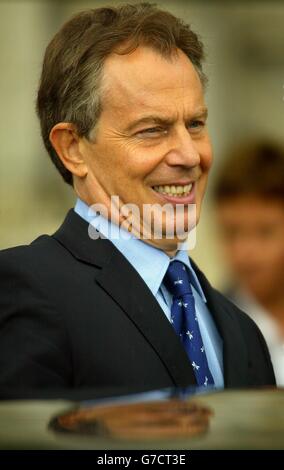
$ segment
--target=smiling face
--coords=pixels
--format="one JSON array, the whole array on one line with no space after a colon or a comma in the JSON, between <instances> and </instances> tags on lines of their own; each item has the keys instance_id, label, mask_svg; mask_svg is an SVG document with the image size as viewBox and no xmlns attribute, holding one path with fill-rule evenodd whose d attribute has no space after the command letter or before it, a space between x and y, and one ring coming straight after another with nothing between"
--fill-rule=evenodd
<instances>
[{"instance_id":1,"label":"smiling face","mask_svg":"<svg viewBox=\"0 0 284 470\"><path fill-rule=\"evenodd\" d=\"M130 54L124 55L113 54L106 61L104 67L102 102L102 110L96 129L95 137L90 140L81 139L80 148L88 169L86 177L82 179L74 178L74 185L77 192L88 204L101 203L110 208L111 195L119 195L120 204L136 204L142 216L144 204L158 204L162 206L169 204L174 208L176 204L185 204L185 209L181 212L175 212L176 224L180 223L178 219L186 215L188 204L196 204L196 224L199 218L200 211L212 158L211 146L206 127L206 112L201 81L193 65L182 51L170 59L166 59L152 49L141 46ZM164 249L174 247L176 240L162 240L148 241ZM165 219L161 223L165 234Z\"/></svg>"}]
</instances>

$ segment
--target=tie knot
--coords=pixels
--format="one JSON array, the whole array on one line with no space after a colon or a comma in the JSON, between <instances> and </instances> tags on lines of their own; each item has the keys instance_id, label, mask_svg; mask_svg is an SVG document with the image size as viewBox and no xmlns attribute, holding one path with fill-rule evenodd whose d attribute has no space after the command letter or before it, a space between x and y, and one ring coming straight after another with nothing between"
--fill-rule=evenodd
<instances>
[{"instance_id":1,"label":"tie knot","mask_svg":"<svg viewBox=\"0 0 284 470\"><path fill-rule=\"evenodd\" d=\"M191 294L192 291L186 267L182 262L178 261L172 261L169 266L164 278L164 283L166 287L169 291L174 297L181 297L186 294Z\"/></svg>"}]
</instances>

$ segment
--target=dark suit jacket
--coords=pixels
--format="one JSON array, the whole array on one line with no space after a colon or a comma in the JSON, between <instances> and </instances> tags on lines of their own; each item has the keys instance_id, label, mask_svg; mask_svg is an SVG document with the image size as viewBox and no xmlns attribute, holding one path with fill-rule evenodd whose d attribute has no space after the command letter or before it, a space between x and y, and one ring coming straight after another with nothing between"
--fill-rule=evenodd
<instances>
[{"instance_id":1,"label":"dark suit jacket","mask_svg":"<svg viewBox=\"0 0 284 470\"><path fill-rule=\"evenodd\" d=\"M161 308L141 277L109 240L103 239L92 240L88 235L88 224L71 209L63 224L53 236L42 235L30 245L5 250L0 253L0 386L37 388L42 387L98 387L128 390L179 386L183 387L195 384L194 374L183 347ZM269 354L262 335L252 320L212 287L197 266L192 263L207 298L208 306L223 340L225 387L248 387L274 384L275 380Z\"/></svg>"}]
</instances>

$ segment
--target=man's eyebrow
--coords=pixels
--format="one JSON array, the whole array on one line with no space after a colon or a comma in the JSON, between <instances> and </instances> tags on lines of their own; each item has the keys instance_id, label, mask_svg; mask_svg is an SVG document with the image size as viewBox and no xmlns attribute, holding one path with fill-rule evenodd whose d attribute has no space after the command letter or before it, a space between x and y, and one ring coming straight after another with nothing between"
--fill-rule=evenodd
<instances>
[{"instance_id":1,"label":"man's eyebrow","mask_svg":"<svg viewBox=\"0 0 284 470\"><path fill-rule=\"evenodd\" d=\"M130 132L140 125L145 124L153 124L166 126L170 126L174 121L174 119L170 119L165 117L163 117L156 115L149 115L140 118L130 123L125 130L127 131L125 132Z\"/></svg>"},{"instance_id":2,"label":"man's eyebrow","mask_svg":"<svg viewBox=\"0 0 284 470\"><path fill-rule=\"evenodd\" d=\"M193 119L200 118L204 118L205 120L208 116L208 108L206 107L204 107L202 108L195 113L194 114Z\"/></svg>"},{"instance_id":3,"label":"man's eyebrow","mask_svg":"<svg viewBox=\"0 0 284 470\"><path fill-rule=\"evenodd\" d=\"M167 127L171 125L176 121L172 118L162 117L158 115L146 115L148 116L143 116L140 118L132 122L126 127L125 132L129 133L130 132L140 125L154 124L157 125L165 126ZM206 119L208 115L208 109L205 107L200 109L191 115L191 117L186 118L185 121L191 121L195 119L199 119L201 118Z\"/></svg>"}]
</instances>

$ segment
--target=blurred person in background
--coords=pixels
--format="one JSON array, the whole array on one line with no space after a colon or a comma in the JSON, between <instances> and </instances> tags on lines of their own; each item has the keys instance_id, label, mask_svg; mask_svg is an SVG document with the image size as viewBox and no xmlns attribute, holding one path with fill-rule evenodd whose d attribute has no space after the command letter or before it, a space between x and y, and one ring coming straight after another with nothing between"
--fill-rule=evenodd
<instances>
[{"instance_id":1,"label":"blurred person in background","mask_svg":"<svg viewBox=\"0 0 284 470\"><path fill-rule=\"evenodd\" d=\"M217 177L214 190L214 198L216 203L218 227L221 235L222 245L231 274L231 285L227 286L227 294L240 308L249 314L259 327L263 334L269 347L278 385L284 385L284 148L270 141L260 141L245 144L234 150L225 161Z\"/></svg>"}]
</instances>

